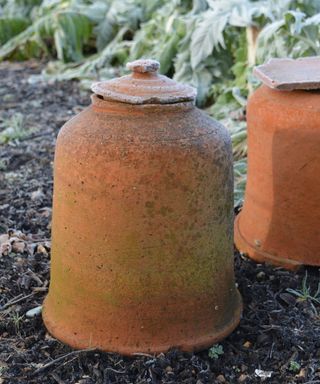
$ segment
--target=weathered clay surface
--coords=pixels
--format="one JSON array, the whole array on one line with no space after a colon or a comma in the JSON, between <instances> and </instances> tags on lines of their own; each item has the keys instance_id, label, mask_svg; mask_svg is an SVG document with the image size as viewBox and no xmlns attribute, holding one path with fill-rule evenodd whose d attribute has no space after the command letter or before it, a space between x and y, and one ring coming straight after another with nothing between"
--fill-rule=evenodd
<instances>
[{"instance_id":1,"label":"weathered clay surface","mask_svg":"<svg viewBox=\"0 0 320 384\"><path fill-rule=\"evenodd\" d=\"M253 95L249 101L247 113L248 125L248 179L243 210L237 218L235 226L235 241L238 248L259 262L265 261L291 269L296 269L300 264L320 265L320 185L319 181L320 169L320 94L315 92L299 91L281 92L262 86Z\"/></svg>"},{"instance_id":2,"label":"weathered clay surface","mask_svg":"<svg viewBox=\"0 0 320 384\"><path fill-rule=\"evenodd\" d=\"M265 64L255 67L253 73L265 83L268 86L275 89L292 91L290 90L297 90L301 89L305 90L318 89L320 88L320 57L307 57L297 59L279 58L271 59Z\"/></svg>"},{"instance_id":3,"label":"weathered clay surface","mask_svg":"<svg viewBox=\"0 0 320 384\"><path fill-rule=\"evenodd\" d=\"M102 349L129 354L136 352L158 352L177 346L185 350L197 350L211 345L231 332L238 323L241 309L240 298L235 286L233 267L233 188L231 144L226 130L195 108L192 103L159 106L155 105L134 106L104 101L93 95L93 105L74 118L62 128L58 138L55 158L52 259L50 291L44 306L44 321L52 334L74 347L96 346Z\"/></svg>"},{"instance_id":4,"label":"weathered clay surface","mask_svg":"<svg viewBox=\"0 0 320 384\"><path fill-rule=\"evenodd\" d=\"M94 93L102 97L104 100L115 101L131 104L171 104L189 101L193 101L196 96L196 89L188 85L177 83L177 82L157 73L159 66L159 62L152 60L138 60L127 64L128 69L133 70L132 74L107 81L94 83L91 88Z\"/></svg>"},{"instance_id":5,"label":"weathered clay surface","mask_svg":"<svg viewBox=\"0 0 320 384\"><path fill-rule=\"evenodd\" d=\"M131 62L127 63L126 67L133 72L144 73L156 72L158 71L160 67L160 63L158 61L149 59L141 59Z\"/></svg>"}]
</instances>

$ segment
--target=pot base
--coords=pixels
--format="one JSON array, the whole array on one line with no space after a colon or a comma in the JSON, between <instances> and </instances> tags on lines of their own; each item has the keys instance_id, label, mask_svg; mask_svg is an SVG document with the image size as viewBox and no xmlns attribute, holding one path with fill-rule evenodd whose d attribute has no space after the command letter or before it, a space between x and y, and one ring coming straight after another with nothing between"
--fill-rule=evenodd
<instances>
[{"instance_id":1,"label":"pot base","mask_svg":"<svg viewBox=\"0 0 320 384\"><path fill-rule=\"evenodd\" d=\"M68 329L65 323L62 324L54 320L53 313L50 313L50 305L48 309L46 301L44 303L44 308L42 316L46 327L50 334L62 342L76 349L96 348L103 351L117 353L124 355L131 356L141 353L156 353L166 352L174 347L178 348L186 352L194 352L206 349L220 341L229 335L238 325L241 317L242 309L242 302L240 294L237 291L238 302L233 314L229 322L219 330L212 334L194 338L182 339L180 341L170 344L144 346L140 348L122 345L116 345L108 344L105 339L93 336L93 334L89 335L76 333L74 329Z\"/></svg>"},{"instance_id":2,"label":"pot base","mask_svg":"<svg viewBox=\"0 0 320 384\"><path fill-rule=\"evenodd\" d=\"M247 240L242 234L240 228L240 219L241 213L239 213L235 219L234 228L234 241L236 246L239 251L245 254L250 258L257 262L262 263L266 263L285 268L286 269L294 271L299 269L303 264L298 261L290 259L280 257L261 250L256 246L250 244Z\"/></svg>"}]
</instances>

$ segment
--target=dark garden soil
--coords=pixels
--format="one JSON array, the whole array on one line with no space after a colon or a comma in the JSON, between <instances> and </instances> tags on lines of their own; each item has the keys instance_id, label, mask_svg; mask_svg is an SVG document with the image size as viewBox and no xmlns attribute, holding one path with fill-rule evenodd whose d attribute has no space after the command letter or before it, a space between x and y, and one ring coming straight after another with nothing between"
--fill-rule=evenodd
<instances>
[{"instance_id":1,"label":"dark garden soil","mask_svg":"<svg viewBox=\"0 0 320 384\"><path fill-rule=\"evenodd\" d=\"M97 351L75 352L50 336L46 331L40 314L29 318L25 312L41 305L48 289L50 260L50 233L52 182L52 164L56 134L62 124L89 103L89 93L81 91L77 82L68 82L47 84L33 81L30 76L40 72L39 64L30 62L22 64L0 64L0 137L2 141L10 140L0 145L0 236L1 250L3 254L0 260L0 383L76 383L80 384L107 383L261 383L320 383L320 304L310 298L300 298L286 289L290 288L301 291L303 279L306 275L305 268L296 273L256 264L235 253L237 281L244 300L244 312L239 327L221 344L224 353L210 358L207 351L194 354L181 353L177 350L155 356L148 355L131 358ZM315 294L319 278L319 268L309 268L307 282L311 296ZM8 127L16 126L25 133L19 140ZM8 230L12 237L7 241ZM3 138L11 135L11 140Z\"/></svg>"}]
</instances>

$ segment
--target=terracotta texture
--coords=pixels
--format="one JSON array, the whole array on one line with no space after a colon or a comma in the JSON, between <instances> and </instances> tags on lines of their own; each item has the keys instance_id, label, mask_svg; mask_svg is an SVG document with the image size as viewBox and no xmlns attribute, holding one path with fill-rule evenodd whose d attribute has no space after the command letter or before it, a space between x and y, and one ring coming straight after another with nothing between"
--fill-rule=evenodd
<instances>
[{"instance_id":1,"label":"terracotta texture","mask_svg":"<svg viewBox=\"0 0 320 384\"><path fill-rule=\"evenodd\" d=\"M247 185L243 209L236 219L235 226L235 242L237 247L259 263L264 261L290 269L296 269L300 264L320 265L320 163L320 92L299 90L288 92L273 90L263 85L250 98L247 111L248 129L248 168Z\"/></svg>"},{"instance_id":2,"label":"terracotta texture","mask_svg":"<svg viewBox=\"0 0 320 384\"><path fill-rule=\"evenodd\" d=\"M255 67L253 73L262 80L265 84L274 89L285 90L293 90L304 89L308 90L320 88L320 57L305 57L300 59L279 58L271 59L265 64Z\"/></svg>"},{"instance_id":3,"label":"terracotta texture","mask_svg":"<svg viewBox=\"0 0 320 384\"><path fill-rule=\"evenodd\" d=\"M139 352L162 352L174 346L190 351L208 347L229 334L236 326L240 318L241 306L240 296L235 286L233 264L233 183L231 142L226 130L195 107L193 101L167 104L133 104L104 100L102 96L92 95L92 105L64 125L57 139L54 169L54 199L53 206L51 286L44 305L43 317L48 330L56 337L76 348L97 347L103 350L131 354ZM105 82L101 87L109 88ZM137 87L145 87L138 82Z\"/></svg>"}]
</instances>

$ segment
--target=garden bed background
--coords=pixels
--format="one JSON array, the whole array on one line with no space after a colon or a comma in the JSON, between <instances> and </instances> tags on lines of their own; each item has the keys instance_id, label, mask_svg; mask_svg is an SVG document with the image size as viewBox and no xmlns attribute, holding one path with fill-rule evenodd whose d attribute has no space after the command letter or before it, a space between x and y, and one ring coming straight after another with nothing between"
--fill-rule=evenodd
<instances>
[{"instance_id":1,"label":"garden bed background","mask_svg":"<svg viewBox=\"0 0 320 384\"><path fill-rule=\"evenodd\" d=\"M295 273L263 265L256 264L235 251L235 262L237 282L244 301L244 312L239 326L231 335L212 350L194 354L182 353L176 349L158 356L142 355L132 358L97 351L75 352L50 336L46 331L40 315L30 318L25 315L27 311L42 304L49 284L50 254L50 233L52 186L52 166L56 136L60 127L73 115L81 111L90 102L89 93L80 89L79 84L73 81L47 83L33 80L32 75L40 73L43 64L31 61L24 63L0 63L0 167L0 234L6 234L11 228L28 236L25 241L28 246L23 253L11 253L0 257L0 383L73 383L85 384L120 383L182 383L186 384L225 383L320 383L320 303L315 297L319 279L319 268L302 269ZM302 293L303 281L307 277L306 283L310 290ZM288 292L292 288L296 293Z\"/></svg>"}]
</instances>

